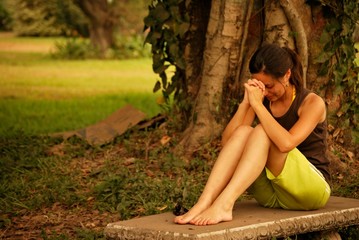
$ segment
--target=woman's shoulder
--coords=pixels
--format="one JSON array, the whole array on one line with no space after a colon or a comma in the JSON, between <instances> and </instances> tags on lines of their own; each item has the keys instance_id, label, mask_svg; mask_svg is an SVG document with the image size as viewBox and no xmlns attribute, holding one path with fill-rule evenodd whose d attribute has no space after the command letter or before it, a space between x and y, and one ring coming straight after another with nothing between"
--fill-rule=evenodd
<instances>
[{"instance_id":1,"label":"woman's shoulder","mask_svg":"<svg viewBox=\"0 0 359 240\"><path fill-rule=\"evenodd\" d=\"M325 120L326 108L325 103L323 99L317 94L312 91L308 90L306 90L306 93L304 98L298 111L299 116L300 115L302 111L311 111L321 112L323 113L323 117Z\"/></svg>"},{"instance_id":2,"label":"woman's shoulder","mask_svg":"<svg viewBox=\"0 0 359 240\"><path fill-rule=\"evenodd\" d=\"M303 98L302 105L306 103L309 104L321 103L324 104L324 102L323 98L319 96L319 95L312 91L307 89L304 89L303 92Z\"/></svg>"},{"instance_id":3,"label":"woman's shoulder","mask_svg":"<svg viewBox=\"0 0 359 240\"><path fill-rule=\"evenodd\" d=\"M299 91L299 94L297 94L298 100L300 103L301 106L304 102L320 101L324 102L322 98L318 94L313 91L306 88L304 88Z\"/></svg>"}]
</instances>

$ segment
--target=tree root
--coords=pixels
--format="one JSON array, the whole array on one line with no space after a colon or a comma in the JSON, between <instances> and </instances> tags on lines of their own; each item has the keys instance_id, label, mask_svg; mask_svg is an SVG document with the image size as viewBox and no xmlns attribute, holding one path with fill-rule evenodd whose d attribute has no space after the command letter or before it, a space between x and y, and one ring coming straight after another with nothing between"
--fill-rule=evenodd
<instances>
[{"instance_id":1,"label":"tree root","mask_svg":"<svg viewBox=\"0 0 359 240\"><path fill-rule=\"evenodd\" d=\"M300 17L293 4L290 0L279 0L280 4L283 9L285 14L288 19L288 21L292 28L294 32L298 34L296 38L296 44L298 51L299 55L300 55L303 67L303 84L305 88L306 86L306 75L308 67L308 49L307 38L305 30L302 22Z\"/></svg>"}]
</instances>

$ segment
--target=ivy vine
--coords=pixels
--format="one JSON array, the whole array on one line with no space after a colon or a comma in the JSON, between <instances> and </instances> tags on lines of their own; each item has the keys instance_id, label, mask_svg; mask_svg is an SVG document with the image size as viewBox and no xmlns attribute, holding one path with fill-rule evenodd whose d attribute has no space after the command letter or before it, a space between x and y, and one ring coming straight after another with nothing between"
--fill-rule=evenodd
<instances>
[{"instance_id":1,"label":"ivy vine","mask_svg":"<svg viewBox=\"0 0 359 240\"><path fill-rule=\"evenodd\" d=\"M341 102L340 108L336 114L338 120L337 124L342 128L353 128L352 137L355 142L359 142L358 129L359 83L359 66L356 62L356 50L354 46L353 35L356 25L359 24L359 5L356 1L348 0L339 1L331 0L321 0L322 4L330 8L331 12L335 14L335 18L331 17L322 34L321 41L323 44L323 50L316 60L322 66L319 70L319 75L329 75L330 79L329 84L334 87L334 93L340 96Z\"/></svg>"},{"instance_id":2,"label":"ivy vine","mask_svg":"<svg viewBox=\"0 0 359 240\"><path fill-rule=\"evenodd\" d=\"M149 28L149 32L144 42L151 45L153 71L161 77L156 83L153 90L155 92L162 90L163 96L168 104L169 96L173 93L175 93L175 97L185 86L180 80L185 69L184 50L184 42L185 36L189 28L189 15L184 11L186 7L186 0L152 0L152 2L149 6L149 14L144 18L145 30ZM168 72L169 66L174 66L174 73ZM169 75L172 75L171 79L169 81Z\"/></svg>"}]
</instances>

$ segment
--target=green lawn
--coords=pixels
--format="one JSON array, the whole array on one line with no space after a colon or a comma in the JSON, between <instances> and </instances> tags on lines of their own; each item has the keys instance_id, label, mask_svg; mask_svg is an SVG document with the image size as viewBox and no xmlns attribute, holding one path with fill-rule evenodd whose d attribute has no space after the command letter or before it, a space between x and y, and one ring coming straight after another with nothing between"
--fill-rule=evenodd
<instances>
[{"instance_id":1,"label":"green lawn","mask_svg":"<svg viewBox=\"0 0 359 240\"><path fill-rule=\"evenodd\" d=\"M26 134L44 134L81 128L99 121L126 104L130 104L144 112L150 117L159 113L160 107L155 103L159 95L153 94L152 90L157 76L152 72L151 59L119 60L87 60L83 61L63 60L51 59L50 54L38 51L39 44L44 44L47 48L51 47L50 43L57 39L17 38L1 38L0 43L0 135L12 135L20 131ZM30 46L35 46L35 51L25 49L34 49Z\"/></svg>"}]
</instances>

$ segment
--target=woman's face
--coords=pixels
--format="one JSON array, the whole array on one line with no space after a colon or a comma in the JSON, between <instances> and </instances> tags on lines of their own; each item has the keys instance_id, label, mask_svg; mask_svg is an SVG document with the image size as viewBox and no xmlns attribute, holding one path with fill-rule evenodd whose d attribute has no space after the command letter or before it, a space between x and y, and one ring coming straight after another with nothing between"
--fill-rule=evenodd
<instances>
[{"instance_id":1,"label":"woman's face","mask_svg":"<svg viewBox=\"0 0 359 240\"><path fill-rule=\"evenodd\" d=\"M285 88L283 83L282 82L284 77L279 79L275 78L270 75L269 75L262 73L255 73L257 74L252 74L252 78L254 78L262 82L265 86L265 92L264 94L267 99L272 102L276 101L285 95Z\"/></svg>"}]
</instances>

